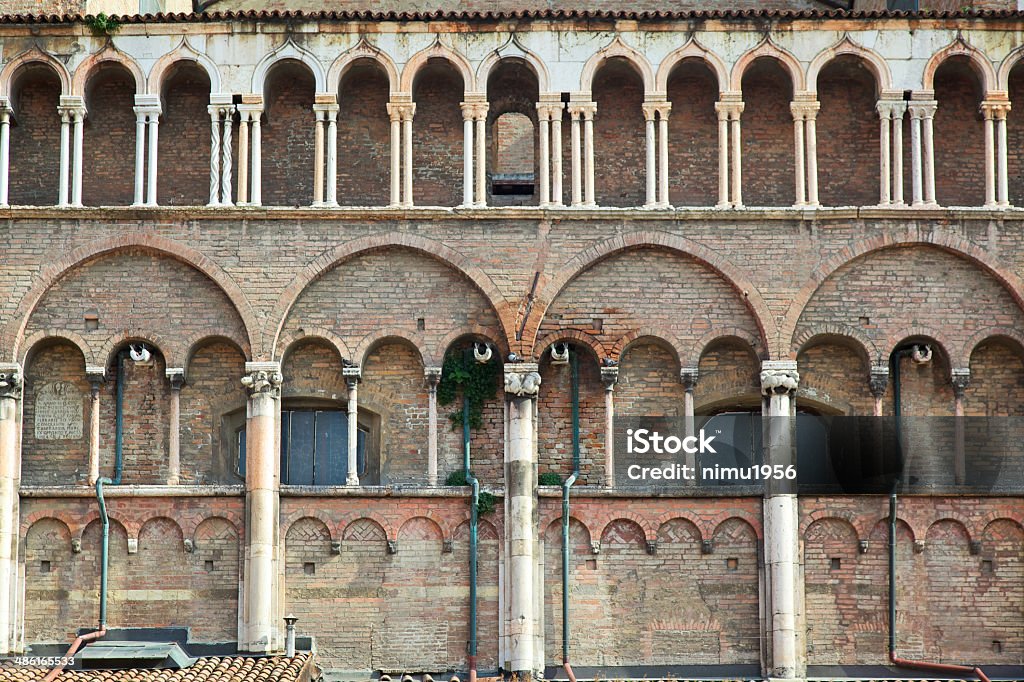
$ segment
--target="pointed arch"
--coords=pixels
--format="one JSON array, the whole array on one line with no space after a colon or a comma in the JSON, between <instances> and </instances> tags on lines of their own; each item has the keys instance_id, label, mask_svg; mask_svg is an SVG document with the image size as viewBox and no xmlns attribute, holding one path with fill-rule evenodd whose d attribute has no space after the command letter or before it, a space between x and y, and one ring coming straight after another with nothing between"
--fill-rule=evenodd
<instances>
[{"instance_id":1,"label":"pointed arch","mask_svg":"<svg viewBox=\"0 0 1024 682\"><path fill-rule=\"evenodd\" d=\"M141 94L146 93L146 77L140 65L130 56L114 47L113 43L108 43L105 47L89 56L77 66L72 77L71 90L72 95L84 97L86 86L97 68L103 63L110 62L119 64L129 71L135 82L135 94Z\"/></svg>"},{"instance_id":2,"label":"pointed arch","mask_svg":"<svg viewBox=\"0 0 1024 682\"><path fill-rule=\"evenodd\" d=\"M11 97L11 87L18 72L22 67L31 64L45 64L54 70L61 82L61 96L69 96L72 91L72 78L64 64L49 54L35 46L22 52L6 63L0 73L0 97Z\"/></svg>"},{"instance_id":3,"label":"pointed arch","mask_svg":"<svg viewBox=\"0 0 1024 682\"><path fill-rule=\"evenodd\" d=\"M744 73L755 60L764 57L772 58L778 61L788 73L791 79L794 92L800 92L806 90L805 79L803 69L795 56L786 50L775 44L769 36L764 38L759 44L741 56L734 66L731 77L730 90L740 92Z\"/></svg>"},{"instance_id":4,"label":"pointed arch","mask_svg":"<svg viewBox=\"0 0 1024 682\"><path fill-rule=\"evenodd\" d=\"M817 92L817 82L821 71L835 58L846 55L851 55L859 58L866 63L869 68L874 74L877 94L884 90L891 90L893 86L892 74L887 62L881 55L853 41L851 37L847 32L836 44L817 54L808 68L806 89L812 92Z\"/></svg>"},{"instance_id":5,"label":"pointed arch","mask_svg":"<svg viewBox=\"0 0 1024 682\"><path fill-rule=\"evenodd\" d=\"M349 69L356 61L365 59L377 63L387 75L389 84L389 92L393 94L398 91L400 84L398 69L391 57L378 47L368 42L364 36L356 45L341 54L330 66L326 78L326 88L324 92L339 93L341 82Z\"/></svg>"},{"instance_id":6,"label":"pointed arch","mask_svg":"<svg viewBox=\"0 0 1024 682\"><path fill-rule=\"evenodd\" d=\"M1024 54L1024 44L1012 51L1003 59L998 68L996 87L999 91L1009 92L1009 79L1013 70L1020 62Z\"/></svg>"},{"instance_id":7,"label":"pointed arch","mask_svg":"<svg viewBox=\"0 0 1024 682\"><path fill-rule=\"evenodd\" d=\"M520 43L516 34L512 33L506 43L489 53L480 64L477 71L476 81L482 90L486 91L489 76L492 70L503 60L511 58L517 58L527 63L531 68L538 82L539 92L549 92L550 75L546 66L539 56L529 50Z\"/></svg>"},{"instance_id":8,"label":"pointed arch","mask_svg":"<svg viewBox=\"0 0 1024 682\"><path fill-rule=\"evenodd\" d=\"M625 43L617 34L611 43L590 57L584 66L581 75L581 92L591 93L593 80L598 70L609 60L615 58L622 58L631 63L641 76L644 86L645 98L651 96L656 90L656 81L653 69L649 61L642 53Z\"/></svg>"},{"instance_id":9,"label":"pointed arch","mask_svg":"<svg viewBox=\"0 0 1024 682\"><path fill-rule=\"evenodd\" d=\"M438 36L430 46L418 52L409 59L404 66L401 78L401 91L411 93L416 76L420 70L431 59L439 58L449 62L459 73L463 80L464 92L469 93L477 90L472 68L468 60L461 54L443 44Z\"/></svg>"},{"instance_id":10,"label":"pointed arch","mask_svg":"<svg viewBox=\"0 0 1024 682\"><path fill-rule=\"evenodd\" d=\"M251 93L263 93L267 75L276 63L286 60L293 60L298 61L306 65L314 76L316 92L325 92L326 82L326 75L319 59L309 51L297 45L290 37L286 42L265 56L256 66L253 73L251 88Z\"/></svg>"},{"instance_id":11,"label":"pointed arch","mask_svg":"<svg viewBox=\"0 0 1024 682\"><path fill-rule=\"evenodd\" d=\"M148 90L149 94L160 96L164 81L167 75L178 62L191 62L196 64L205 71L210 81L211 94L221 92L221 76L217 65L209 56L196 50L189 42L187 38L182 38L178 45L171 51L160 57L151 68L148 79Z\"/></svg>"},{"instance_id":12,"label":"pointed arch","mask_svg":"<svg viewBox=\"0 0 1024 682\"><path fill-rule=\"evenodd\" d=\"M695 38L691 38L686 44L672 52L663 59L659 66L655 80L657 92L667 92L669 79L674 69L682 62L687 59L697 59L703 61L715 75L720 93L729 90L729 74L725 62L716 54L705 47Z\"/></svg>"},{"instance_id":13,"label":"pointed arch","mask_svg":"<svg viewBox=\"0 0 1024 682\"><path fill-rule=\"evenodd\" d=\"M927 91L933 91L936 72L945 61L953 57L961 56L966 57L975 68L982 86L983 97L987 97L989 92L996 89L998 79L992 62L982 51L968 43L962 34L958 34L957 38L950 44L932 56L925 67L922 80L923 89Z\"/></svg>"}]
</instances>

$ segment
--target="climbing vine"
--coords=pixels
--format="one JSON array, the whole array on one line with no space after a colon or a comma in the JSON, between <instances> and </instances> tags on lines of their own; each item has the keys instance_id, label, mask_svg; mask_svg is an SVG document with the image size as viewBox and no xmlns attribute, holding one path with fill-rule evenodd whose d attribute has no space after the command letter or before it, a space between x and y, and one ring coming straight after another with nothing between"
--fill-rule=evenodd
<instances>
[{"instance_id":1,"label":"climbing vine","mask_svg":"<svg viewBox=\"0 0 1024 682\"><path fill-rule=\"evenodd\" d=\"M482 516L494 511L498 498L494 495L485 491L481 491L478 496L477 509L478 515ZM457 470L450 473L446 480L446 485L451 486L469 486L468 479L464 470Z\"/></svg>"},{"instance_id":2,"label":"climbing vine","mask_svg":"<svg viewBox=\"0 0 1024 682\"><path fill-rule=\"evenodd\" d=\"M496 399L500 365L494 358L484 363L477 362L470 353L460 349L450 349L446 355L443 363L441 379L437 391L437 398L440 405L447 406L455 403L460 394L469 400L469 424L471 429L479 429L483 424L482 416L484 403ZM461 409L456 409L447 415L454 431L462 427L463 413Z\"/></svg>"},{"instance_id":3,"label":"climbing vine","mask_svg":"<svg viewBox=\"0 0 1024 682\"><path fill-rule=\"evenodd\" d=\"M120 28L120 23L118 19L101 12L94 16L87 17L86 23L94 33L110 35L114 34Z\"/></svg>"}]
</instances>

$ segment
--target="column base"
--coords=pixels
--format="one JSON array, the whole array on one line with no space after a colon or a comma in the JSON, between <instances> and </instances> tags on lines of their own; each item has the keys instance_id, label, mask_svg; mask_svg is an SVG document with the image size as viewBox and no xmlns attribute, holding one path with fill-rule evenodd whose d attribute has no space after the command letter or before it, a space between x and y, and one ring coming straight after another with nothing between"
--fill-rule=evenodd
<instances>
[{"instance_id":1,"label":"column base","mask_svg":"<svg viewBox=\"0 0 1024 682\"><path fill-rule=\"evenodd\" d=\"M724 202L718 202L715 206L715 208L724 209L728 209L732 208L732 202L726 201Z\"/></svg>"}]
</instances>

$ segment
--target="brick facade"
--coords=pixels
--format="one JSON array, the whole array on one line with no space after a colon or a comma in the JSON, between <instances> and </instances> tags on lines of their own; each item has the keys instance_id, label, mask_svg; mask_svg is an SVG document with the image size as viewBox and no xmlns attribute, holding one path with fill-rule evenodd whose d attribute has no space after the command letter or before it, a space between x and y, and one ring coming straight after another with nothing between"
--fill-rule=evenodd
<instances>
[{"instance_id":1,"label":"brick facade","mask_svg":"<svg viewBox=\"0 0 1024 682\"><path fill-rule=\"evenodd\" d=\"M369 430L370 471L357 487L273 487L273 624L292 611L329 669L462 674L468 664L469 490L444 485L463 465L462 431L450 419L460 402L437 406L437 440L431 442L429 371L474 342L486 343L504 370L535 361L542 381L536 402L505 396L500 373L470 441L473 471L497 505L480 523L478 662L482 672L508 667L514 631L512 561L522 497L513 499L512 419L536 407L535 471L566 477L572 468L571 369L552 360L551 346L567 342L579 365L581 475L571 497L571 657L576 666L764 666L774 644L762 621L770 594L764 498L607 486L626 475L620 452L607 470L607 380L616 418L686 415L689 384L696 416L762 411L762 361L796 360L798 411L829 415L872 415L871 377L907 342L930 345L930 362L899 361L904 416L1017 416L1024 407L1024 221L1013 207L986 206L985 130L978 104L1020 91L1020 72L1005 38L1020 18L921 20L912 60L903 56L908 21L901 18L772 20L718 19L700 27L650 17L632 25L565 19L571 29L527 17L514 39L482 20L347 23L294 17L291 24L253 19L256 34L229 19L125 25L110 45L82 33L86 54L46 66L17 66L0 97L12 107L9 207L0 208L0 360L24 364L25 386L17 414L18 467L17 520L15 646L62 642L97 620L99 523L89 475L92 444L103 476L113 472L118 355L131 343L145 343L153 359L124 365L124 482L111 490L111 622L121 626L187 625L202 642L242 641L252 615L254 493L238 470L239 440L256 405L240 382L256 362L281 364L281 409L348 409L348 379L359 366L359 422ZM1008 495L955 495L942 490L902 498L898 538L900 653L940 661L1020 665L1024 501ZM884 498L804 495L799 498L797 628L809 665L879 665L886 661L887 506ZM541 101L594 102L595 207L539 207ZM209 206L211 97L262 102L262 206ZM879 99L925 101L934 75L936 206L913 199L910 116L903 121L904 205L879 202ZM555 488L530 489L537 667L561 663L561 501ZM485 186L482 206L463 205L463 101L487 102L485 184L497 172L534 173L535 194L502 198ZM160 95L159 207L134 207L135 94ZM57 206L61 97L85 97L83 209ZM313 206L315 139L313 106L337 95L337 206ZM669 101L667 206L639 209L648 200L643 102ZM742 192L745 211L720 202L718 105L742 102ZM816 142L820 207L797 203L793 102L819 102ZM412 195L391 199L392 126L386 110L413 102ZM36 437L42 397L57 382L82 405L81 437ZM947 487L956 477L952 426L910 448L924 483ZM67 55L71 42L45 26L38 38L16 24L0 28L5 66L38 42L50 54ZM1021 201L1020 112L1011 108L1007 123L1009 202ZM232 200L238 200L240 130L237 112L229 115ZM571 203L570 118L562 113L563 203ZM99 437L92 443L88 369L99 385ZM1020 464L1013 445L969 464ZM524 116L521 137L506 143L501 115ZM175 50L190 56L155 80L157 60ZM130 53L139 63L146 94L119 60ZM880 409L893 415L894 376L889 378ZM180 478L170 484L174 446L180 451ZM144 55L134 43L149 28L153 35ZM929 66L925 48L951 52ZM961 398L952 381L970 369ZM167 377L184 370L179 394Z\"/></svg>"}]
</instances>

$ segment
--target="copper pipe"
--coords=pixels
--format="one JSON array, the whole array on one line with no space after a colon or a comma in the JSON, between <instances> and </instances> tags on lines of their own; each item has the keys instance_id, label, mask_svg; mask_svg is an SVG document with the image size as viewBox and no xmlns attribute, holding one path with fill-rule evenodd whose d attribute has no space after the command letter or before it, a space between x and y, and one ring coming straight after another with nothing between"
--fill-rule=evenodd
<instances>
[{"instance_id":1,"label":"copper pipe","mask_svg":"<svg viewBox=\"0 0 1024 682\"><path fill-rule=\"evenodd\" d=\"M477 659L476 655L468 655L469 675L469 682L476 682L477 678Z\"/></svg>"},{"instance_id":2,"label":"copper pipe","mask_svg":"<svg viewBox=\"0 0 1024 682\"><path fill-rule=\"evenodd\" d=\"M93 632L82 635L76 638L64 656L64 658L70 658L77 652L82 645L100 638L104 636L107 631L105 627L101 627L100 629ZM52 682L60 675L64 668L64 663L51 669L47 675L43 678L42 682Z\"/></svg>"},{"instance_id":3,"label":"copper pipe","mask_svg":"<svg viewBox=\"0 0 1024 682\"><path fill-rule=\"evenodd\" d=\"M563 667L567 675L570 682L577 682L574 673L570 664L567 660L563 663Z\"/></svg>"},{"instance_id":4,"label":"copper pipe","mask_svg":"<svg viewBox=\"0 0 1024 682\"><path fill-rule=\"evenodd\" d=\"M985 674L979 667L966 666L919 661L904 659L897 657L894 653L890 652L890 660L895 666L927 671L951 673L969 673L974 675L982 682L991 682Z\"/></svg>"}]
</instances>

